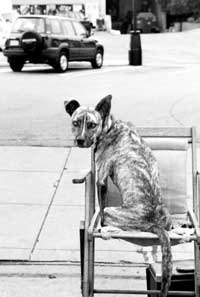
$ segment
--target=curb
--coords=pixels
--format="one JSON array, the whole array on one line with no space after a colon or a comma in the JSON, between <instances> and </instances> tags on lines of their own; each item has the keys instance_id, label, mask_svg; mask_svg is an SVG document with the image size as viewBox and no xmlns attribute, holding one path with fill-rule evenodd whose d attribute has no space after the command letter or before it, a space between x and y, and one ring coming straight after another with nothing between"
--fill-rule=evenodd
<instances>
[{"instance_id":1,"label":"curb","mask_svg":"<svg viewBox=\"0 0 200 297\"><path fill-rule=\"evenodd\" d=\"M21 264L9 264L1 265L0 272L0 277L8 277L13 278L17 277L28 278L68 278L75 277L80 278L80 263L73 264L65 263L47 263L43 263ZM95 267L98 272L97 274L97 278L105 278L114 279L118 278L119 279L126 275L127 278L139 279L145 281L146 271L147 265L138 265L134 264L130 265L108 265L100 264L102 265L95 264Z\"/></svg>"}]
</instances>

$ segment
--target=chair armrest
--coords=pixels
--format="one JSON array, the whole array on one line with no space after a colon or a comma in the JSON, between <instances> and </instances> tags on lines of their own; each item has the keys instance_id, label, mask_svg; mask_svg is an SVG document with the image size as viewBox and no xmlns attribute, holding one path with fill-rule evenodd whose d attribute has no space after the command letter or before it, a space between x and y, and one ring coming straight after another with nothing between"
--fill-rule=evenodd
<instances>
[{"instance_id":1,"label":"chair armrest","mask_svg":"<svg viewBox=\"0 0 200 297\"><path fill-rule=\"evenodd\" d=\"M195 215L193 211L189 206L188 208L188 214L191 221L194 227L195 231L195 232L197 239L198 244L200 244L200 229L199 224Z\"/></svg>"},{"instance_id":2,"label":"chair armrest","mask_svg":"<svg viewBox=\"0 0 200 297\"><path fill-rule=\"evenodd\" d=\"M83 183L85 182L86 178L91 171L92 170L83 170L77 173L77 177L72 179L72 183L74 184L78 184Z\"/></svg>"},{"instance_id":3,"label":"chair armrest","mask_svg":"<svg viewBox=\"0 0 200 297\"><path fill-rule=\"evenodd\" d=\"M91 236L92 236L92 235L100 220L100 208L98 207L95 212L91 220L91 222L88 228L88 235Z\"/></svg>"}]
</instances>

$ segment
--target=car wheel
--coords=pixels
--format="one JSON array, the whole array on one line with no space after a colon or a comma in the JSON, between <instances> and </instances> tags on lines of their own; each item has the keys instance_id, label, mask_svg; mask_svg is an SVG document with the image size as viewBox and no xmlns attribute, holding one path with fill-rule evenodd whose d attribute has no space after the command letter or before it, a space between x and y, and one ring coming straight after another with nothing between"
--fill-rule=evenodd
<instances>
[{"instance_id":1,"label":"car wheel","mask_svg":"<svg viewBox=\"0 0 200 297\"><path fill-rule=\"evenodd\" d=\"M93 68L101 68L103 64L103 54L102 50L97 50L94 58L91 62Z\"/></svg>"},{"instance_id":2,"label":"car wheel","mask_svg":"<svg viewBox=\"0 0 200 297\"><path fill-rule=\"evenodd\" d=\"M33 53L38 51L42 49L43 40L40 34L34 31L28 31L24 33L21 38L21 44L24 51L29 53Z\"/></svg>"},{"instance_id":3,"label":"car wheel","mask_svg":"<svg viewBox=\"0 0 200 297\"><path fill-rule=\"evenodd\" d=\"M68 68L68 57L67 53L63 52L60 52L60 53L57 59L53 64L54 69L58 72L66 72Z\"/></svg>"},{"instance_id":4,"label":"car wheel","mask_svg":"<svg viewBox=\"0 0 200 297\"><path fill-rule=\"evenodd\" d=\"M20 61L16 61L10 60L9 63L11 69L15 72L20 72L22 69L24 65L24 61L18 60Z\"/></svg>"}]
</instances>

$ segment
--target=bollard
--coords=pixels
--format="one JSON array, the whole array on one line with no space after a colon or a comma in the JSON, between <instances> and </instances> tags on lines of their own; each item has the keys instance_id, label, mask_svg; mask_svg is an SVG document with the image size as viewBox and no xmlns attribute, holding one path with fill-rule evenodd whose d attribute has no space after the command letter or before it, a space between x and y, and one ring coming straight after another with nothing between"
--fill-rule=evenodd
<instances>
[{"instance_id":1,"label":"bollard","mask_svg":"<svg viewBox=\"0 0 200 297\"><path fill-rule=\"evenodd\" d=\"M129 59L129 65L139 66L142 65L142 55L141 42L140 33L135 31L131 31L130 34L130 42Z\"/></svg>"}]
</instances>

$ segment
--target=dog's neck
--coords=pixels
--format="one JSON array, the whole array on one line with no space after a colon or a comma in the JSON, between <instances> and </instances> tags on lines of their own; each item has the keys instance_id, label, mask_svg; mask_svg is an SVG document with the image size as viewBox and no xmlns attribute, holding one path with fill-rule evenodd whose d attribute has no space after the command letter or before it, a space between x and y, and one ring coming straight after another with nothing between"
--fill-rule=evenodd
<instances>
[{"instance_id":1,"label":"dog's neck","mask_svg":"<svg viewBox=\"0 0 200 297\"><path fill-rule=\"evenodd\" d=\"M109 115L105 120L103 124L102 130L100 134L97 138L94 144L94 149L96 152L99 143L100 143L103 138L105 138L108 133L109 133L113 126L115 121L112 115Z\"/></svg>"},{"instance_id":2,"label":"dog's neck","mask_svg":"<svg viewBox=\"0 0 200 297\"><path fill-rule=\"evenodd\" d=\"M104 124L102 130L102 132L100 136L100 137L103 136L108 133L113 125L114 121L114 119L112 115L110 115L105 119Z\"/></svg>"}]
</instances>

